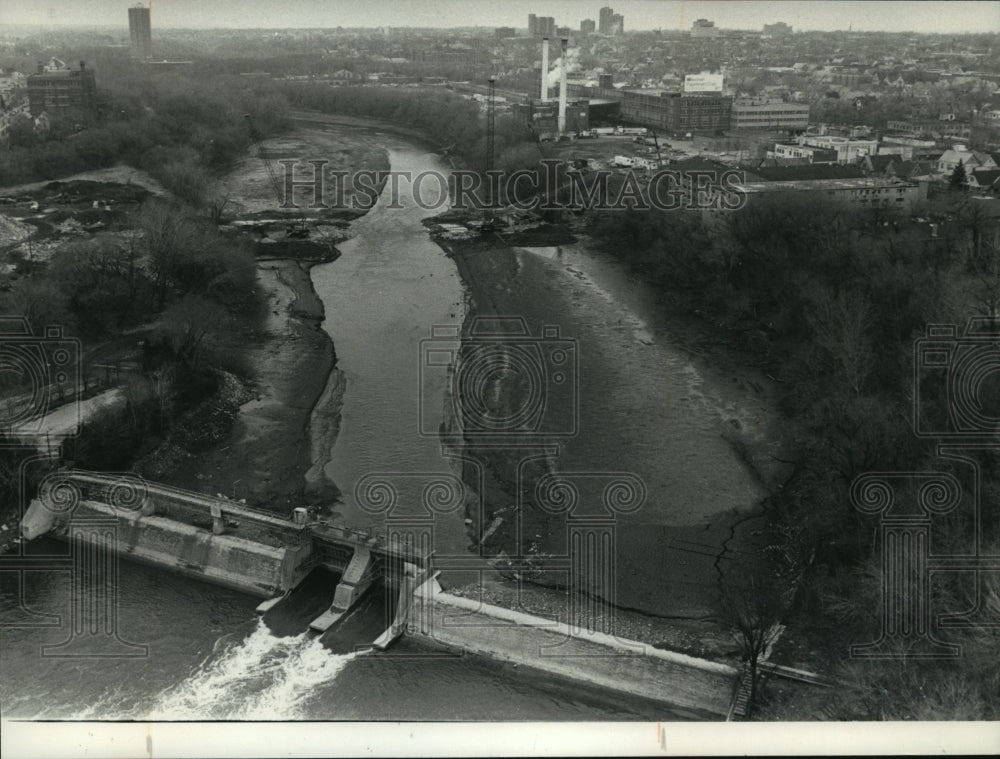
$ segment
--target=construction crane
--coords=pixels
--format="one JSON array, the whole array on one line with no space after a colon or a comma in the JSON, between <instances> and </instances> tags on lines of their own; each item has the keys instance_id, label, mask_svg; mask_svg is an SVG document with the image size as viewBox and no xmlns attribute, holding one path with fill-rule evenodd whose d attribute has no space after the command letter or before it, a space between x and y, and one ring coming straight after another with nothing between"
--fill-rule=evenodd
<instances>
[{"instance_id":1,"label":"construction crane","mask_svg":"<svg viewBox=\"0 0 1000 759\"><path fill-rule=\"evenodd\" d=\"M486 170L487 182L487 204L485 208L481 229L483 233L495 230L497 224L493 213L492 204L498 200L490 196L490 185L489 172L493 171L495 164L495 78L491 76L488 81L487 108Z\"/></svg>"},{"instance_id":2,"label":"construction crane","mask_svg":"<svg viewBox=\"0 0 1000 759\"><path fill-rule=\"evenodd\" d=\"M660 148L656 132L650 129L650 133L653 139L657 157L657 169L663 168L663 160L661 155Z\"/></svg>"}]
</instances>

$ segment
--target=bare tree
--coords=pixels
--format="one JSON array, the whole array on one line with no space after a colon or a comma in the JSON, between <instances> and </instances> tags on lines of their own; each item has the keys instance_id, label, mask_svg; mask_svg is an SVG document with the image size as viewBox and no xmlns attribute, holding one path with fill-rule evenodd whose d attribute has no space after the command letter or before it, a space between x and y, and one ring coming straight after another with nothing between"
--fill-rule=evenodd
<instances>
[{"instance_id":1,"label":"bare tree","mask_svg":"<svg viewBox=\"0 0 1000 759\"><path fill-rule=\"evenodd\" d=\"M818 294L816 308L811 318L817 346L821 349L834 375L840 377L857 397L861 395L866 381L874 366L874 355L871 334L873 324L871 303L865 294L854 290L846 290L836 293L823 291Z\"/></svg>"},{"instance_id":2,"label":"bare tree","mask_svg":"<svg viewBox=\"0 0 1000 759\"><path fill-rule=\"evenodd\" d=\"M733 629L741 648L741 653L750 681L750 709L754 708L760 699L760 664L761 658L776 638L780 629L780 623L787 609L786 595L778 585L775 579L761 570L751 572L747 577L729 576L723 580L721 587L721 606L724 619Z\"/></svg>"},{"instance_id":3,"label":"bare tree","mask_svg":"<svg viewBox=\"0 0 1000 759\"><path fill-rule=\"evenodd\" d=\"M1000 230L994 218L990 216L984 203L972 200L960 209L960 221L964 234L963 245L967 263L967 268L972 280L970 294L977 308L985 315L994 317L1000 315Z\"/></svg>"}]
</instances>

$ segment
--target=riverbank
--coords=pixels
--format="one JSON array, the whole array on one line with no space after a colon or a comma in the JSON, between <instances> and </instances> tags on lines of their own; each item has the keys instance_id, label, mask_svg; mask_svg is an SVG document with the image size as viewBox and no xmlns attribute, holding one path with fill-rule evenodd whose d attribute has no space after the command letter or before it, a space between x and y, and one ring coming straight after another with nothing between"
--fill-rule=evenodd
<instances>
[{"instance_id":1,"label":"riverbank","mask_svg":"<svg viewBox=\"0 0 1000 759\"><path fill-rule=\"evenodd\" d=\"M274 212L277 204L264 162L255 154L246 154L219 183L237 217L227 216L226 230L254 241L259 287L267 304L259 330L246 336L254 395L240 407L229 434L206 452L176 468L166 476L172 484L213 494L219 493L283 515L301 506L316 514L329 515L341 492L323 470L323 455L337 439L340 397L328 391L328 378L337 375L335 347L323 327L327 317L310 273L314 266L335 261L341 255L337 246L352 236L351 225L365 213L351 207L351 187L345 189L345 207L317 211L307 208L314 200L300 189L294 198L302 213ZM263 142L262 147L269 159L326 160L325 172L389 169L386 151L367 135L323 130L312 120L295 118L296 128ZM292 233L295 226L303 227L304 237Z\"/></svg>"},{"instance_id":2,"label":"riverbank","mask_svg":"<svg viewBox=\"0 0 1000 759\"><path fill-rule=\"evenodd\" d=\"M228 435L210 449L164 476L171 484L212 494L220 493L237 500L245 499L249 505L284 514L301 505L317 511L337 498L336 485L323 479L306 484L305 472L310 468L311 433L309 425L311 414L336 363L334 348L320 327L325 315L308 276L311 263L279 259L258 263L258 284L267 300L267 311L259 330L249 336L248 361L254 372L253 397L241 406Z\"/></svg>"}]
</instances>

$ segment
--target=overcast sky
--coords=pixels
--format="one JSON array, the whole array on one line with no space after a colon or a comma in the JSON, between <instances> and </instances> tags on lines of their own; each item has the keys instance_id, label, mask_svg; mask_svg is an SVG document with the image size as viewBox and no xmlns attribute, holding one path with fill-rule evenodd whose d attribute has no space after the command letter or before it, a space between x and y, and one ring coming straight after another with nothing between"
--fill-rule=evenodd
<instances>
[{"instance_id":1,"label":"overcast sky","mask_svg":"<svg viewBox=\"0 0 1000 759\"><path fill-rule=\"evenodd\" d=\"M578 28L581 18L597 19L602 0L361 0L153 0L153 28L188 27L268 28L413 26L434 27L475 26L527 26L528 13L555 17L557 24ZM765 23L784 21L799 30L867 30L934 32L1000 32L1000 0L981 0L972 2L813 0L783 0L767 2L752 0L614 0L608 4L625 16L625 29L689 29L693 20L706 17L722 28L758 29ZM0 0L0 24L93 25L121 26L127 34L127 8L136 3L125 0Z\"/></svg>"}]
</instances>

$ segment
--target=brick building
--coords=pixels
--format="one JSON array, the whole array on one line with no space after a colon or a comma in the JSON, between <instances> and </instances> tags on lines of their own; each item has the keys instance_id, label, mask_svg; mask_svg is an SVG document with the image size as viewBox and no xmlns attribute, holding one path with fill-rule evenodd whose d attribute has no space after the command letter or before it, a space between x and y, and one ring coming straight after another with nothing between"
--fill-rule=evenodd
<instances>
[{"instance_id":1,"label":"brick building","mask_svg":"<svg viewBox=\"0 0 1000 759\"><path fill-rule=\"evenodd\" d=\"M30 114L35 117L44 112L51 117L79 121L88 121L96 117L96 81L94 71L85 67L85 62L81 61L77 70L53 64L59 63L54 60L48 67L40 65L37 73L29 75L27 79L27 88Z\"/></svg>"},{"instance_id":2,"label":"brick building","mask_svg":"<svg viewBox=\"0 0 1000 759\"><path fill-rule=\"evenodd\" d=\"M624 90L621 95L622 99L621 114L623 118L641 125L674 133L699 132L711 132L730 129L731 120L732 97L716 95L689 95L674 91L645 89L641 90Z\"/></svg>"}]
</instances>

